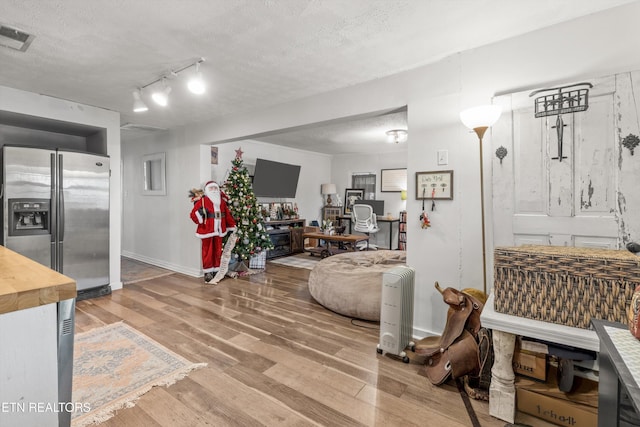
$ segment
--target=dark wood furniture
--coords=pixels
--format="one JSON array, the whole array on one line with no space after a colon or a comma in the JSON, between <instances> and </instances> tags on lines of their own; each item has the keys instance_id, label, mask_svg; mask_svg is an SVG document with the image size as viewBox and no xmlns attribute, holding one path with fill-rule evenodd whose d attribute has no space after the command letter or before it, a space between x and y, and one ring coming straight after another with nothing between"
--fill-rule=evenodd
<instances>
[{"instance_id":1,"label":"dark wood furniture","mask_svg":"<svg viewBox=\"0 0 640 427\"><path fill-rule=\"evenodd\" d=\"M270 239L274 246L274 248L267 251L266 255L267 259L299 253L304 251L304 240L302 237L306 223L306 219L291 219L287 220L269 221L265 222Z\"/></svg>"},{"instance_id":2,"label":"dark wood furniture","mask_svg":"<svg viewBox=\"0 0 640 427\"><path fill-rule=\"evenodd\" d=\"M337 206L324 206L322 209L322 220L330 220L334 222L334 225L338 225L337 223L340 216L342 212L342 208Z\"/></svg>"},{"instance_id":3,"label":"dark wood furniture","mask_svg":"<svg viewBox=\"0 0 640 427\"><path fill-rule=\"evenodd\" d=\"M324 258L339 253L349 251L355 251L357 243L368 240L370 236L364 235L326 235L320 232L305 232L303 235L303 239L316 239L324 244L315 248L307 248L305 250L313 255L318 255Z\"/></svg>"},{"instance_id":4,"label":"dark wood furniture","mask_svg":"<svg viewBox=\"0 0 640 427\"><path fill-rule=\"evenodd\" d=\"M592 319L591 322L600 341L599 368L598 427L638 425L640 418L640 391L638 373L636 368L638 356L640 352L640 341L633 336L625 324Z\"/></svg>"}]
</instances>

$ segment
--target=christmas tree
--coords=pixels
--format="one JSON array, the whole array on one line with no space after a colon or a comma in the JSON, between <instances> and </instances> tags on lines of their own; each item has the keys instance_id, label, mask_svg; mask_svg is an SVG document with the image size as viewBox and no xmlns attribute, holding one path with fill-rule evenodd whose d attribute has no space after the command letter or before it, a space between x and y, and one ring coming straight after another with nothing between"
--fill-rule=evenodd
<instances>
[{"instance_id":1,"label":"christmas tree","mask_svg":"<svg viewBox=\"0 0 640 427\"><path fill-rule=\"evenodd\" d=\"M238 240L232 252L235 259L247 267L249 258L274 247L266 230L260 208L252 188L248 170L243 166L242 153L240 147L236 152L236 156L232 163L232 169L224 185L224 190L229 199L228 205L236 223Z\"/></svg>"}]
</instances>

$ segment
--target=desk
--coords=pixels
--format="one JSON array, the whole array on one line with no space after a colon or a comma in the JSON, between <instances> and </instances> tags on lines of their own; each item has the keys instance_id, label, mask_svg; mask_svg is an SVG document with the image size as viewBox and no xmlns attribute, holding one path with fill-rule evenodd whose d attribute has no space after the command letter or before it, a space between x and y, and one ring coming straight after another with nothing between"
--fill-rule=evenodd
<instances>
[{"instance_id":1,"label":"desk","mask_svg":"<svg viewBox=\"0 0 640 427\"><path fill-rule=\"evenodd\" d=\"M516 409L515 396L514 374L512 364L516 334L524 336L567 345L586 350L599 351L600 344L595 331L528 319L521 317L495 312L494 307L494 296L492 292L485 304L480 318L482 326L492 330L494 350L494 364L492 370L489 401L489 413L493 416L511 423L514 422Z\"/></svg>"},{"instance_id":2,"label":"desk","mask_svg":"<svg viewBox=\"0 0 640 427\"><path fill-rule=\"evenodd\" d=\"M389 244L388 249L395 249L393 244L394 240L393 235L393 228L394 230L393 223L397 224L398 231L399 233L399 218L391 218L384 216L377 216L376 220L377 220L378 224L383 223L389 223ZM337 219L340 226L343 225L343 221L347 222L347 233L351 233L351 216L338 216ZM397 243L397 238L395 240Z\"/></svg>"},{"instance_id":3,"label":"desk","mask_svg":"<svg viewBox=\"0 0 640 427\"><path fill-rule=\"evenodd\" d=\"M626 324L616 323L593 319L591 322L600 340L600 365L598 411L598 426L620 426L621 417L622 401L621 397L626 395L630 401L630 405L635 410L635 414L629 414L637 421L638 414L640 414L640 389L638 383L640 379L639 359L640 351L640 342L630 332Z\"/></svg>"},{"instance_id":4,"label":"desk","mask_svg":"<svg viewBox=\"0 0 640 427\"><path fill-rule=\"evenodd\" d=\"M327 245L325 247L306 249L309 252L314 253L319 252L322 258L324 258L346 250L340 249L337 247L332 247L331 243L341 243L349 245L351 251L355 251L356 244L363 241L367 241L369 237L365 235L325 235L324 233L312 232L303 233L303 239L309 238L310 239L316 239L324 241Z\"/></svg>"}]
</instances>

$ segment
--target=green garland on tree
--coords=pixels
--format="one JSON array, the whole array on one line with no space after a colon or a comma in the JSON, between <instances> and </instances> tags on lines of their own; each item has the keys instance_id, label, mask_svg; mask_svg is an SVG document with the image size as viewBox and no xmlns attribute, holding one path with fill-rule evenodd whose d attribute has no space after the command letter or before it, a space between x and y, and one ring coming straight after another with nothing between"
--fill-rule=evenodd
<instances>
[{"instance_id":1,"label":"green garland on tree","mask_svg":"<svg viewBox=\"0 0 640 427\"><path fill-rule=\"evenodd\" d=\"M240 263L265 250L272 249L273 245L267 232L262 215L252 188L249 174L243 163L241 149L237 149L236 157L232 162L232 169L224 185L224 190L229 199L228 206L236 222L238 240L232 252Z\"/></svg>"}]
</instances>

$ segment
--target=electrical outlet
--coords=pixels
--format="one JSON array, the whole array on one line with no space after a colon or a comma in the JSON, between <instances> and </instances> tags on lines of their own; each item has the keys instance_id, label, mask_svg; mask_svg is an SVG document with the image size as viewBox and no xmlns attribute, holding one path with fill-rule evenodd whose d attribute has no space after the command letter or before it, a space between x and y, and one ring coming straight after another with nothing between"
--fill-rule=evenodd
<instances>
[{"instance_id":1,"label":"electrical outlet","mask_svg":"<svg viewBox=\"0 0 640 427\"><path fill-rule=\"evenodd\" d=\"M437 153L437 161L438 165L447 165L448 163L448 150L438 150Z\"/></svg>"}]
</instances>

